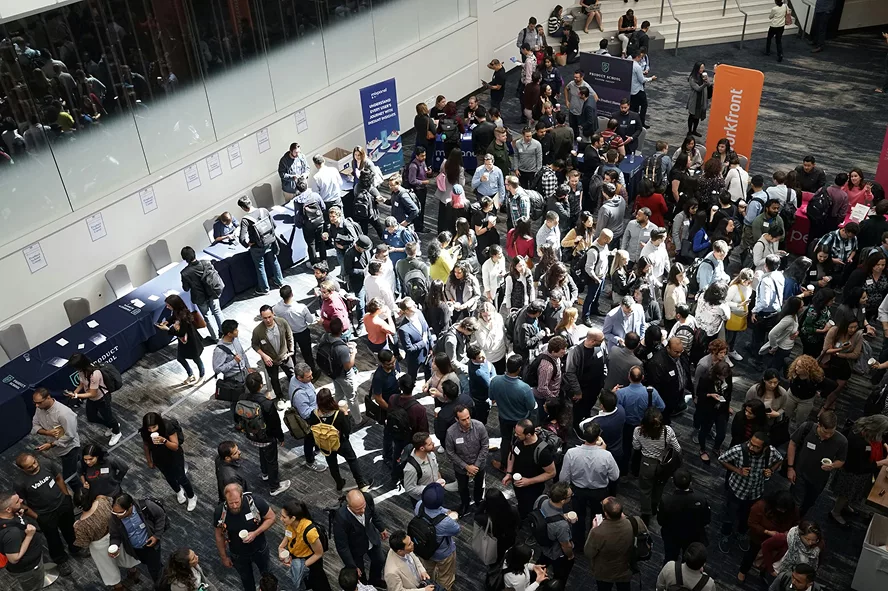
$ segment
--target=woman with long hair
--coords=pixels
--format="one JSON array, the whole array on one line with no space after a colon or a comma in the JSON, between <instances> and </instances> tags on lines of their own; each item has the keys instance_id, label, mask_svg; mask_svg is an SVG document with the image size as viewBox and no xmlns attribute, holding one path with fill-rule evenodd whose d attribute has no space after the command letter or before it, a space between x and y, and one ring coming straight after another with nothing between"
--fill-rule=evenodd
<instances>
[{"instance_id":1,"label":"woman with long hair","mask_svg":"<svg viewBox=\"0 0 888 591\"><path fill-rule=\"evenodd\" d=\"M700 121L706 118L706 114L709 106L709 100L708 91L713 82L708 76L705 70L705 65L701 62L696 62L693 67L688 77L688 82L691 90L687 103L687 109L689 114L688 121L688 135L696 137L703 137L697 130Z\"/></svg>"},{"instance_id":2,"label":"woman with long hair","mask_svg":"<svg viewBox=\"0 0 888 591\"><path fill-rule=\"evenodd\" d=\"M729 448L747 441L756 433L769 431L767 413L764 403L758 398L746 399L741 407L741 411L734 414L731 424L731 439Z\"/></svg>"},{"instance_id":3,"label":"woman with long hair","mask_svg":"<svg viewBox=\"0 0 888 591\"><path fill-rule=\"evenodd\" d=\"M841 272L837 273L832 258L830 245L815 245L812 255L812 267L809 271L808 283L813 283L815 287L822 288L829 286L832 282Z\"/></svg>"},{"instance_id":4,"label":"woman with long hair","mask_svg":"<svg viewBox=\"0 0 888 591\"><path fill-rule=\"evenodd\" d=\"M585 325L578 325L576 322L580 311L574 306L570 306L565 309L561 319L555 329L554 334L563 338L567 341L568 349L581 342L585 339L588 329Z\"/></svg>"},{"instance_id":5,"label":"woman with long hair","mask_svg":"<svg viewBox=\"0 0 888 591\"><path fill-rule=\"evenodd\" d=\"M87 549L104 585L111 588L115 591L123 591L127 588L122 583L120 568L130 568L129 575L137 578L138 572L135 567L140 562L128 554L122 548L116 557L112 557L109 553L110 539L110 531L109 524L112 517L112 498L103 495L99 495L92 499L84 497L82 507L83 511L78 519L73 523L74 537L74 546Z\"/></svg>"},{"instance_id":6,"label":"woman with long hair","mask_svg":"<svg viewBox=\"0 0 888 591\"><path fill-rule=\"evenodd\" d=\"M561 289L563 294L563 302L565 306L569 307L574 305L578 298L578 289L566 266L563 263L555 261L548 269L544 276L541 277L539 288L540 297L544 299L548 299L550 292L555 289Z\"/></svg>"},{"instance_id":7,"label":"woman with long hair","mask_svg":"<svg viewBox=\"0 0 888 591\"><path fill-rule=\"evenodd\" d=\"M830 288L823 288L815 291L811 304L805 310L800 323L799 334L803 349L803 354L817 358L822 350L825 336L831 327L832 314L830 309L835 300L835 292Z\"/></svg>"},{"instance_id":8,"label":"woman with long hair","mask_svg":"<svg viewBox=\"0 0 888 591\"><path fill-rule=\"evenodd\" d=\"M888 275L885 271L886 265L886 256L879 250L873 250L866 258L861 266L852 271L843 289L852 289L861 286L867 295L867 301L864 309L865 317L872 322L876 319L878 308L888 293Z\"/></svg>"},{"instance_id":9,"label":"woman with long hair","mask_svg":"<svg viewBox=\"0 0 888 591\"><path fill-rule=\"evenodd\" d=\"M388 309L380 298L371 298L367 303L366 308L366 312L362 320L365 328L368 341L368 348L374 353L378 353L386 348L389 338L396 334L396 327L391 317L392 311Z\"/></svg>"},{"instance_id":10,"label":"woman with long hair","mask_svg":"<svg viewBox=\"0 0 888 591\"><path fill-rule=\"evenodd\" d=\"M781 558L773 562L773 575L778 575L785 572L792 572L796 565L806 563L817 569L821 552L823 548L823 541L821 528L813 521L801 521L798 525L790 528L785 536L786 550ZM763 555L765 552L765 544L763 544Z\"/></svg>"},{"instance_id":11,"label":"woman with long hair","mask_svg":"<svg viewBox=\"0 0 888 591\"><path fill-rule=\"evenodd\" d=\"M697 198L703 209L707 210L707 214L712 206L718 206L718 197L725 189L725 182L722 173L722 164L717 158L711 158L704 163L702 177L699 181L698 187Z\"/></svg>"},{"instance_id":12,"label":"woman with long hair","mask_svg":"<svg viewBox=\"0 0 888 591\"><path fill-rule=\"evenodd\" d=\"M760 550L763 542L773 536L787 532L799 523L800 517L796 506L791 494L788 490L777 490L768 494L763 498L755 502L750 509L748 520L749 532L749 548L744 554L737 577L740 582L744 581Z\"/></svg>"},{"instance_id":13,"label":"woman with long hair","mask_svg":"<svg viewBox=\"0 0 888 591\"><path fill-rule=\"evenodd\" d=\"M488 301L496 303L500 288L503 286L504 279L507 273L505 260L503 251L501 245L495 244L488 247L485 252L486 254L484 263L481 265L482 285L483 295Z\"/></svg>"},{"instance_id":14,"label":"woman with long hair","mask_svg":"<svg viewBox=\"0 0 888 591\"><path fill-rule=\"evenodd\" d=\"M645 332L641 345L636 349L635 354L638 358L644 361L651 360L656 352L663 348L663 330L657 325L652 323Z\"/></svg>"},{"instance_id":15,"label":"woman with long hair","mask_svg":"<svg viewBox=\"0 0 888 591\"><path fill-rule=\"evenodd\" d=\"M727 173L731 158L734 154L731 143L730 138L721 138L717 143L714 150L711 155L710 159L718 160L721 165L723 175Z\"/></svg>"},{"instance_id":16,"label":"woman with long hair","mask_svg":"<svg viewBox=\"0 0 888 591\"><path fill-rule=\"evenodd\" d=\"M691 253L690 257L686 257L682 254L683 258L704 258L711 250L712 241L711 241L707 230L708 224L708 212L704 209L698 209L689 231L689 239L691 242Z\"/></svg>"},{"instance_id":17,"label":"woman with long hair","mask_svg":"<svg viewBox=\"0 0 888 591\"><path fill-rule=\"evenodd\" d=\"M340 446L338 450L325 454L330 473L336 485L337 494L341 493L346 483L340 472L338 457L342 456L348 465L358 488L365 492L372 486L373 480L364 478L356 455L349 439L353 428L353 421L348 415L348 410L340 408L329 387L325 387L317 392L317 408L307 419L309 425L325 424L334 427L339 433Z\"/></svg>"},{"instance_id":18,"label":"woman with long hair","mask_svg":"<svg viewBox=\"0 0 888 591\"><path fill-rule=\"evenodd\" d=\"M530 218L524 217L517 220L515 227L509 230L506 237L506 252L510 259L519 256L524 257L529 266L533 267L533 260L536 253L535 240L531 230L531 222Z\"/></svg>"},{"instance_id":19,"label":"woman with long hair","mask_svg":"<svg viewBox=\"0 0 888 591\"><path fill-rule=\"evenodd\" d=\"M68 366L78 371L79 383L73 392L65 390L65 395L76 400L86 400L86 415L89 422L102 424L107 427L106 436L110 436L109 447L116 445L121 439L120 425L114 416L112 408L111 394L106 387L100 366L94 363L85 355L78 353L73 353L69 359Z\"/></svg>"},{"instance_id":20,"label":"woman with long hair","mask_svg":"<svg viewBox=\"0 0 888 591\"><path fill-rule=\"evenodd\" d=\"M485 357L494 367L498 375L505 374L506 359L508 351L506 341L503 337L505 330L503 318L497 311L493 301L482 301L478 309L478 328L473 335L472 340L484 353Z\"/></svg>"},{"instance_id":21,"label":"woman with long hair","mask_svg":"<svg viewBox=\"0 0 888 591\"><path fill-rule=\"evenodd\" d=\"M434 397L437 406L443 396L443 390L442 386L445 381L449 381L455 383L458 387L460 382L451 359L447 354L442 352L434 355L431 365L432 371L432 376L426 382L423 387L423 392Z\"/></svg>"},{"instance_id":22,"label":"woman with long hair","mask_svg":"<svg viewBox=\"0 0 888 591\"><path fill-rule=\"evenodd\" d=\"M790 355L799 331L798 316L801 310L803 303L800 297L792 297L785 300L779 315L778 323L768 332L767 353L765 360L765 367L776 369L780 377L784 375L786 361Z\"/></svg>"},{"instance_id":23,"label":"woman with long hair","mask_svg":"<svg viewBox=\"0 0 888 591\"><path fill-rule=\"evenodd\" d=\"M542 583L548 579L548 571L546 567L540 564L531 563L534 555L533 550L525 544L509 547L502 567L504 591L538 591Z\"/></svg>"},{"instance_id":24,"label":"woman with long hair","mask_svg":"<svg viewBox=\"0 0 888 591\"><path fill-rule=\"evenodd\" d=\"M842 188L848 196L849 200L849 207L852 208L857 204L872 205L873 197L871 188L873 183L866 182L862 170L856 167L850 170L848 174L848 181Z\"/></svg>"},{"instance_id":25,"label":"woman with long hair","mask_svg":"<svg viewBox=\"0 0 888 591\"><path fill-rule=\"evenodd\" d=\"M703 330L705 339L705 345L715 338L724 338L724 331L726 323L731 314L730 308L726 302L728 287L725 282L714 282L708 286L701 300L698 300L698 305L695 317L697 326Z\"/></svg>"},{"instance_id":26,"label":"woman with long hair","mask_svg":"<svg viewBox=\"0 0 888 591\"><path fill-rule=\"evenodd\" d=\"M790 365L788 372L790 387L787 393L783 411L790 421L799 424L808 420L815 403L815 398L819 395L822 399L835 389L836 384L833 380L826 378L824 370L813 356L804 354L795 358Z\"/></svg>"},{"instance_id":27,"label":"woman with long hair","mask_svg":"<svg viewBox=\"0 0 888 591\"><path fill-rule=\"evenodd\" d=\"M473 315L478 302L481 296L481 291L478 281L472 272L471 266L464 260L456 263L445 286L445 295L452 312L452 322L457 322L468 316Z\"/></svg>"},{"instance_id":28,"label":"woman with long hair","mask_svg":"<svg viewBox=\"0 0 888 591\"><path fill-rule=\"evenodd\" d=\"M453 189L454 185L466 186L465 179L465 172L462 164L463 156L462 151L458 148L453 148L449 153L436 179L436 191L435 195L439 203L437 229L439 233L445 230L454 232L455 217L452 202Z\"/></svg>"},{"instance_id":29,"label":"woman with long hair","mask_svg":"<svg viewBox=\"0 0 888 591\"><path fill-rule=\"evenodd\" d=\"M540 259L534 266L533 271L534 281L537 283L542 283L547 273L551 267L559 261L559 253L556 246L549 243L538 246L538 252Z\"/></svg>"},{"instance_id":30,"label":"woman with long hair","mask_svg":"<svg viewBox=\"0 0 888 591\"><path fill-rule=\"evenodd\" d=\"M104 496L112 499L122 493L121 484L129 469L128 463L114 457L109 457L106 451L100 446L90 442L84 446L81 451L82 463L80 473L80 479L85 490L84 505L91 506L93 501L99 496Z\"/></svg>"},{"instance_id":31,"label":"woman with long hair","mask_svg":"<svg viewBox=\"0 0 888 591\"><path fill-rule=\"evenodd\" d=\"M457 257L459 261L464 261L468 263L473 274L478 272L480 268L476 252L477 243L477 239L474 231L471 227L469 221L464 217L458 217L455 223L456 230L453 242L457 250Z\"/></svg>"},{"instance_id":32,"label":"woman with long hair","mask_svg":"<svg viewBox=\"0 0 888 591\"><path fill-rule=\"evenodd\" d=\"M170 556L163 574L161 588L167 588L171 591L207 591L215 588L206 578L199 563L198 555L191 548L180 548L173 552Z\"/></svg>"},{"instance_id":33,"label":"woman with long hair","mask_svg":"<svg viewBox=\"0 0 888 591\"><path fill-rule=\"evenodd\" d=\"M142 440L144 454L147 466L151 469L156 467L162 474L171 488L177 495L177 501L181 504L187 503L187 511L192 511L196 508L197 498L191 483L186 474L184 451L182 444L184 439L180 424L176 419L162 417L158 412L148 412L143 417L142 426L139 432Z\"/></svg>"},{"instance_id":34,"label":"woman with long hair","mask_svg":"<svg viewBox=\"0 0 888 591\"><path fill-rule=\"evenodd\" d=\"M437 280L446 281L450 274L457 260L456 249L450 246L452 235L447 231L443 231L439 235L436 241L431 242L427 248L427 256L429 260L429 276L431 280Z\"/></svg>"},{"instance_id":35,"label":"woman with long hair","mask_svg":"<svg viewBox=\"0 0 888 591\"><path fill-rule=\"evenodd\" d=\"M705 155L702 150L697 147L695 138L693 134L689 133L682 142L681 146L673 155L674 164L683 153L687 158L686 169L691 170L698 170L702 168L704 161Z\"/></svg>"},{"instance_id":36,"label":"woman with long hair","mask_svg":"<svg viewBox=\"0 0 888 591\"><path fill-rule=\"evenodd\" d=\"M516 509L499 489L488 488L483 499L476 508L474 519L477 528L486 529L490 524L490 534L497 540L497 559L492 565L488 566L486 588L492 591L500 591L504 587L492 585L492 579L497 578L507 553L511 549L515 546L520 525L520 518Z\"/></svg>"},{"instance_id":37,"label":"woman with long hair","mask_svg":"<svg viewBox=\"0 0 888 591\"><path fill-rule=\"evenodd\" d=\"M780 376L776 369L772 368L768 368L764 372L761 379L755 383L747 390L746 397L746 401L757 400L762 402L769 425L772 425L782 417L784 408L788 399L788 393L786 389L780 385Z\"/></svg>"},{"instance_id":38,"label":"woman with long hair","mask_svg":"<svg viewBox=\"0 0 888 591\"><path fill-rule=\"evenodd\" d=\"M640 426L634 428L632 442L633 449L641 453L641 458L638 484L641 495L640 499L642 518L646 523L650 522L650 517L655 514L666 482L657 477L657 470L666 445L670 446L676 454L681 454L681 447L672 427L663 423L663 417L661 411L655 407L649 407L645 412Z\"/></svg>"},{"instance_id":39,"label":"woman with long hair","mask_svg":"<svg viewBox=\"0 0 888 591\"><path fill-rule=\"evenodd\" d=\"M836 387L828 396L821 411L833 409L838 395L844 388L851 375L853 365L861 355L863 336L863 331L859 330L859 321L850 315L841 319L840 323L830 329L826 335L820 359L820 363L824 366L826 376L836 382Z\"/></svg>"},{"instance_id":40,"label":"woman with long hair","mask_svg":"<svg viewBox=\"0 0 888 591\"><path fill-rule=\"evenodd\" d=\"M436 129L434 123L429 115L429 109L426 103L422 102L417 104L415 109L416 113L414 120L414 129L416 132L416 148L423 147L428 155L434 153L436 134Z\"/></svg>"},{"instance_id":41,"label":"woman with long hair","mask_svg":"<svg viewBox=\"0 0 888 591\"><path fill-rule=\"evenodd\" d=\"M445 285L443 281L437 279L430 281L428 294L424 303L423 312L430 329L437 337L443 334L452 324L452 309L445 295Z\"/></svg>"},{"instance_id":42,"label":"woman with long hair","mask_svg":"<svg viewBox=\"0 0 888 591\"><path fill-rule=\"evenodd\" d=\"M665 325L668 330L676 323L675 310L678 305L687 305L687 279L685 275L685 266L677 262L671 266L668 276L663 298L665 317Z\"/></svg>"},{"instance_id":43,"label":"woman with long hair","mask_svg":"<svg viewBox=\"0 0 888 591\"><path fill-rule=\"evenodd\" d=\"M837 497L828 518L844 526L848 524L842 514L847 511L853 515L857 513L851 506L864 500L872 489L872 483L882 466L888 465L888 444L884 443L885 435L888 431L888 417L882 414L876 414L858 419L847 436L848 444L846 461L832 481L832 490Z\"/></svg>"},{"instance_id":44,"label":"woman with long hair","mask_svg":"<svg viewBox=\"0 0 888 591\"><path fill-rule=\"evenodd\" d=\"M279 557L288 570L297 590L301 591L307 588L313 591L330 591L331 587L324 570L323 562L324 550L317 525L313 522L310 511L304 502L290 500L281 507L281 520L285 527L285 534L278 547Z\"/></svg>"},{"instance_id":45,"label":"woman with long hair","mask_svg":"<svg viewBox=\"0 0 888 591\"><path fill-rule=\"evenodd\" d=\"M536 298L536 291L533 280L532 273L529 269L523 257L516 256L511 258L509 272L505 279L505 290L502 307L502 314L507 317L511 311L520 310Z\"/></svg>"},{"instance_id":46,"label":"woman with long hair","mask_svg":"<svg viewBox=\"0 0 888 591\"><path fill-rule=\"evenodd\" d=\"M582 211L579 216L576 226L567 232L561 242L562 249L567 249L571 254L571 259L581 255L589 248L594 241L595 237L595 221L593 215L588 211Z\"/></svg>"},{"instance_id":47,"label":"woman with long hair","mask_svg":"<svg viewBox=\"0 0 888 591\"><path fill-rule=\"evenodd\" d=\"M666 224L665 217L668 213L668 208L663 194L657 192L652 181L647 178L643 178L639 184L638 193L635 200L634 211L636 212L640 209L645 207L649 209L651 213L649 219L653 224L660 228L665 228Z\"/></svg>"},{"instance_id":48,"label":"woman with long hair","mask_svg":"<svg viewBox=\"0 0 888 591\"><path fill-rule=\"evenodd\" d=\"M725 326L726 334L726 340L730 349L729 356L736 361L740 361L744 358L736 350L735 344L738 335L747 329L747 318L750 298L752 294L751 284L754 276L752 269L743 268L729 285L726 301L730 309L731 314Z\"/></svg>"},{"instance_id":49,"label":"woman with long hair","mask_svg":"<svg viewBox=\"0 0 888 591\"><path fill-rule=\"evenodd\" d=\"M185 368L187 377L182 385L190 385L204 378L205 372L204 366L200 357L203 351L203 340L194 324L192 313L179 295L171 294L165 298L166 309L172 312L170 321L165 320L155 325L158 329L166 331L172 336L178 338L177 353L177 360ZM194 377L188 359L194 361L199 373L198 377Z\"/></svg>"},{"instance_id":50,"label":"woman with long hair","mask_svg":"<svg viewBox=\"0 0 888 591\"><path fill-rule=\"evenodd\" d=\"M707 439L714 424L717 431L712 446L714 455L719 456L725 436L733 388L731 367L724 360L713 364L708 373L704 374L698 383L696 390L697 410L694 417L699 422L700 428L699 432L700 458L705 464L709 464L711 460L707 450Z\"/></svg>"},{"instance_id":51,"label":"woman with long hair","mask_svg":"<svg viewBox=\"0 0 888 591\"><path fill-rule=\"evenodd\" d=\"M635 281L635 275L628 269L629 256L628 251L619 249L614 252L614 257L608 274L609 274L612 284L612 301L615 305L620 303L623 297L630 294L630 287Z\"/></svg>"},{"instance_id":52,"label":"woman with long hair","mask_svg":"<svg viewBox=\"0 0 888 591\"><path fill-rule=\"evenodd\" d=\"M813 294L808 293L806 281L808 276L809 270L812 265L812 261L808 257L800 256L791 262L784 272L784 282L783 299L786 300L795 296L800 296L804 299L809 297Z\"/></svg>"},{"instance_id":53,"label":"woman with long hair","mask_svg":"<svg viewBox=\"0 0 888 591\"><path fill-rule=\"evenodd\" d=\"M676 260L685 264L693 263L693 258L689 259L688 255L692 252L691 245L694 236L690 234L691 226L696 218L696 214L698 210L698 201L692 197L687 197L682 199L679 205L679 209L674 218L672 224L672 236L673 244L676 250ZM684 245L688 242L688 246Z\"/></svg>"},{"instance_id":54,"label":"woman with long hair","mask_svg":"<svg viewBox=\"0 0 888 591\"><path fill-rule=\"evenodd\" d=\"M784 55L782 39L787 22L786 17L791 14L789 8L784 2L784 0L774 0L775 6L771 7L768 17L769 25L766 42L765 55L770 55L772 38L776 40L777 61L782 63Z\"/></svg>"},{"instance_id":55,"label":"woman with long hair","mask_svg":"<svg viewBox=\"0 0 888 591\"><path fill-rule=\"evenodd\" d=\"M874 334L874 330L868 323L865 312L868 304L868 296L863 287L844 287L842 290L842 302L833 315L833 325L840 324L845 318L855 318L858 322L858 327L869 334Z\"/></svg>"}]
</instances>

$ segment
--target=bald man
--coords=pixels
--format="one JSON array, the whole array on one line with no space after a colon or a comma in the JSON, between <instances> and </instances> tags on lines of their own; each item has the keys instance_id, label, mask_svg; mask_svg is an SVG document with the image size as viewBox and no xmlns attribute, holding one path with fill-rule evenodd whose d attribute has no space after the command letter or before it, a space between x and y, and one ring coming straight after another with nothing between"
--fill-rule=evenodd
<instances>
[{"instance_id":1,"label":"bald man","mask_svg":"<svg viewBox=\"0 0 888 591\"><path fill-rule=\"evenodd\" d=\"M385 565L385 555L381 542L388 540L389 533L383 525L376 511L372 497L354 488L346 496L346 504L340 507L335 514L333 524L333 536L337 551L345 567L357 568L361 582L384 588L383 570ZM369 577L365 560L369 556Z\"/></svg>"},{"instance_id":2,"label":"bald man","mask_svg":"<svg viewBox=\"0 0 888 591\"><path fill-rule=\"evenodd\" d=\"M587 331L586 336L580 346L573 347L568 351L564 379L566 393L573 402L573 427L580 437L579 423L589 416L599 393L603 386L606 375L607 359L607 351L603 346L604 336L603 332L596 328L592 328Z\"/></svg>"},{"instance_id":3,"label":"bald man","mask_svg":"<svg viewBox=\"0 0 888 591\"><path fill-rule=\"evenodd\" d=\"M665 404L663 412L664 422L668 424L671 418L685 411L687 407L685 396L691 386L692 376L688 356L684 354L684 344L678 337L673 337L668 340L667 345L655 353L645 364L645 372L647 376L646 384L655 388L659 393Z\"/></svg>"}]
</instances>

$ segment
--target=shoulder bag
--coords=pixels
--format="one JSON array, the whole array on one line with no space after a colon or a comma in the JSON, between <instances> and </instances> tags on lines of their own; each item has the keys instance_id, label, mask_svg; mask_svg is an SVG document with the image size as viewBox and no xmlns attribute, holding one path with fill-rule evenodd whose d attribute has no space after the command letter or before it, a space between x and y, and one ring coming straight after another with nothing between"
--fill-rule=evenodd
<instances>
[{"instance_id":1,"label":"shoulder bag","mask_svg":"<svg viewBox=\"0 0 888 591\"><path fill-rule=\"evenodd\" d=\"M491 534L492 526L492 519L488 516L486 526L482 528L477 524L475 524L472 542L472 548L484 565L491 565L497 562L498 550L498 540Z\"/></svg>"},{"instance_id":2,"label":"shoulder bag","mask_svg":"<svg viewBox=\"0 0 888 591\"><path fill-rule=\"evenodd\" d=\"M658 481L663 482L668 480L682 464L682 458L667 441L667 433L668 427L664 424L663 431L664 449L659 460L659 464L656 468L656 477Z\"/></svg>"}]
</instances>

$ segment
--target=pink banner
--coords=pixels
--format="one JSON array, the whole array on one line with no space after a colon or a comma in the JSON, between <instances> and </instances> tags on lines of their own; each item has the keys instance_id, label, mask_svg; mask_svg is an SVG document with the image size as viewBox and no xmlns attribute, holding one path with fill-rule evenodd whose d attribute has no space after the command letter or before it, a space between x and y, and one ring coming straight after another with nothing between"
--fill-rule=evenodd
<instances>
[{"instance_id":1,"label":"pink banner","mask_svg":"<svg viewBox=\"0 0 888 591\"><path fill-rule=\"evenodd\" d=\"M886 129L886 133L881 151L879 162L877 168L875 180L883 187L888 188L888 129Z\"/></svg>"}]
</instances>

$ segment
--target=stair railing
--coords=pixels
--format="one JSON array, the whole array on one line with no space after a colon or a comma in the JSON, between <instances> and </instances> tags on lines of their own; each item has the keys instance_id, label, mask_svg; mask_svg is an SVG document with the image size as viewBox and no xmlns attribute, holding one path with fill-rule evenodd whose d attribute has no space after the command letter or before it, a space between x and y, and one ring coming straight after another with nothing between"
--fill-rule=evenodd
<instances>
[{"instance_id":1,"label":"stair railing","mask_svg":"<svg viewBox=\"0 0 888 591\"><path fill-rule=\"evenodd\" d=\"M661 9L659 22L662 24L663 20L665 5L668 1L668 3L672 17L678 25L676 33L675 48L675 56L678 52L680 36L681 22L676 16L672 5L671 0L661 0Z\"/></svg>"},{"instance_id":2,"label":"stair railing","mask_svg":"<svg viewBox=\"0 0 888 591\"><path fill-rule=\"evenodd\" d=\"M743 10L738 0L734 0L734 4L735 3L739 12L744 15L743 29L742 29L740 45L741 49L744 47L745 35L747 25L748 17L748 13ZM722 16L725 16L727 4L728 0L724 0L723 7L723 11Z\"/></svg>"}]
</instances>

